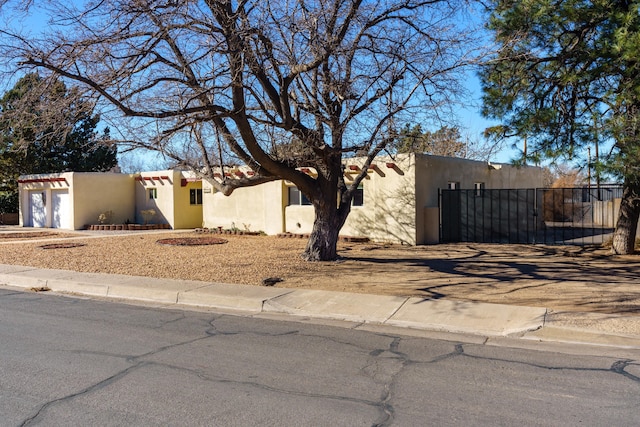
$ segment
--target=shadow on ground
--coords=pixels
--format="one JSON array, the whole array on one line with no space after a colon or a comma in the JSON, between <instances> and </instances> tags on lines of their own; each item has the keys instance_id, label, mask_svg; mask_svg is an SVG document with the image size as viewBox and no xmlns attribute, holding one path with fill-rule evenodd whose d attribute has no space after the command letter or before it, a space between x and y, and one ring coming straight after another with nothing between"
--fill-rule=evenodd
<instances>
[{"instance_id":1,"label":"shadow on ground","mask_svg":"<svg viewBox=\"0 0 640 427\"><path fill-rule=\"evenodd\" d=\"M640 315L640 259L636 256L610 256L605 249L516 245L473 245L465 244L422 247L390 248L358 246L345 247L341 252L344 260L332 267L331 277L344 282L344 290L359 291L375 289L376 293L411 296L427 299L455 299L545 307L561 310Z\"/></svg>"}]
</instances>

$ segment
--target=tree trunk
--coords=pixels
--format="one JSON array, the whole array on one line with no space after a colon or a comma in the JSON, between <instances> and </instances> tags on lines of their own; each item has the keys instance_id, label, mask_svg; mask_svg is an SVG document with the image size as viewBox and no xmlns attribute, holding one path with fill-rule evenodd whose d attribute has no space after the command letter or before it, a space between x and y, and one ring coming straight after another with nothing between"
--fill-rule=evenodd
<instances>
[{"instance_id":1,"label":"tree trunk","mask_svg":"<svg viewBox=\"0 0 640 427\"><path fill-rule=\"evenodd\" d=\"M315 211L315 218L313 228L305 250L302 256L306 261L332 261L337 259L337 245L339 232L344 222L340 220L336 207L330 203L325 204L314 205Z\"/></svg>"},{"instance_id":2,"label":"tree trunk","mask_svg":"<svg viewBox=\"0 0 640 427\"><path fill-rule=\"evenodd\" d=\"M615 254L632 254L634 251L638 222L640 214L640 183L625 181L618 219L612 242L612 252Z\"/></svg>"}]
</instances>

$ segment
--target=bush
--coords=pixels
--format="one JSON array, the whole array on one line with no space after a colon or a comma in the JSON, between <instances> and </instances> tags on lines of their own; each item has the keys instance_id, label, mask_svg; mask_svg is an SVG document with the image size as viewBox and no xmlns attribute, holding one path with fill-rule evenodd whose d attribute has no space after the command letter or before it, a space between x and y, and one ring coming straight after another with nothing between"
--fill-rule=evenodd
<instances>
[{"instance_id":1,"label":"bush","mask_svg":"<svg viewBox=\"0 0 640 427\"><path fill-rule=\"evenodd\" d=\"M98 220L99 224L111 224L114 213L110 210L103 212L98 216Z\"/></svg>"}]
</instances>

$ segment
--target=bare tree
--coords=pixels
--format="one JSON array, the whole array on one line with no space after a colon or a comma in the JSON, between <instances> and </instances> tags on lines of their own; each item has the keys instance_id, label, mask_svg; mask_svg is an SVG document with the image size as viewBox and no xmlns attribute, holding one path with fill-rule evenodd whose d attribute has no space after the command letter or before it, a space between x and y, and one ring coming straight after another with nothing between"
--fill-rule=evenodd
<instances>
[{"instance_id":1,"label":"bare tree","mask_svg":"<svg viewBox=\"0 0 640 427\"><path fill-rule=\"evenodd\" d=\"M55 26L41 37L35 38L4 31L2 54L23 68L39 68L82 84L105 105L114 107L134 130L128 143L163 152L166 156L191 167L227 196L235 189L283 178L294 183L314 205L316 217L304 257L309 260L335 260L338 234L350 211L351 199L373 159L398 134L393 123L404 114L426 114L449 104L460 91L460 72L476 58L474 32L461 26L465 1L435 0L388 0L378 1L346 0L114 0L78 2L47 1ZM255 173L252 177L216 179L213 171L230 160L250 166ZM343 156L366 155L361 173L347 186L343 173ZM317 171L316 177L297 170L302 161Z\"/></svg>"},{"instance_id":2,"label":"bare tree","mask_svg":"<svg viewBox=\"0 0 640 427\"><path fill-rule=\"evenodd\" d=\"M427 130L423 130L421 124L417 124L413 126L407 124L401 129L399 138L395 143L398 152L413 152L424 153L433 155L464 158L466 154L466 144L462 139L459 127L444 126L433 132Z\"/></svg>"}]
</instances>

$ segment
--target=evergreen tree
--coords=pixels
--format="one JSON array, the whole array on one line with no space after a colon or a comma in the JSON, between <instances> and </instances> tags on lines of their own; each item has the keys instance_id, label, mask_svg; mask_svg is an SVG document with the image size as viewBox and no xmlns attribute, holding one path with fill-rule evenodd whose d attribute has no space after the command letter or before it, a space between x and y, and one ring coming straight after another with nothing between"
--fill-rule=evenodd
<instances>
[{"instance_id":1,"label":"evergreen tree","mask_svg":"<svg viewBox=\"0 0 640 427\"><path fill-rule=\"evenodd\" d=\"M18 212L18 189L17 180L20 175L74 171L106 171L117 165L116 148L109 145L109 129L105 129L101 136L95 132L100 117L91 114L89 106L81 103L62 82L58 81L53 85L42 86L43 80L36 74L28 74L19 80L0 100L0 212Z\"/></svg>"},{"instance_id":2,"label":"evergreen tree","mask_svg":"<svg viewBox=\"0 0 640 427\"><path fill-rule=\"evenodd\" d=\"M527 1L495 0L490 2L491 14L488 26L501 46L499 53L481 73L484 93L484 112L487 117L501 120L504 124L491 130L502 137L518 136L527 139L527 158L536 161L545 158L577 158L583 147L606 139L613 142L612 154L605 160L609 169L624 180L624 194L613 242L613 252L618 253L633 253L640 208L640 28L639 1L591 0L533 0Z\"/></svg>"}]
</instances>

